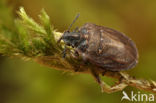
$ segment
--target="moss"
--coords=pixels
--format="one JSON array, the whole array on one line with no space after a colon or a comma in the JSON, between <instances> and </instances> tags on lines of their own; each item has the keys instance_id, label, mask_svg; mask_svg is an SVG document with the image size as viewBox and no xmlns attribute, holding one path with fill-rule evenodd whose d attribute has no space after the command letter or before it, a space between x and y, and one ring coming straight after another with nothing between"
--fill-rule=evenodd
<instances>
[{"instance_id":1,"label":"moss","mask_svg":"<svg viewBox=\"0 0 156 103\"><path fill-rule=\"evenodd\" d=\"M12 25L13 25L12 28L8 28L7 26L2 23L0 23L0 53L3 55L13 57L17 57L21 58L25 60L29 60L31 59L39 63L55 69L66 71L77 72L85 73L89 73L93 75L95 79L95 77L94 73L90 71L94 69L96 74L102 74L103 70L91 64L87 65L83 63L83 60L79 57L74 56L74 50L70 47L66 58L62 58L62 52L64 48L64 43L62 42L58 44L57 41L61 37L62 33L56 31L53 26L51 26L50 22L50 18L44 10L42 10L39 16L41 23L42 24L39 24L26 14L25 10L21 7L18 13L19 16ZM156 85L155 81L150 82L146 80L138 79L136 79L132 77L125 73L119 72L114 72L108 71L104 74L107 76L118 79L118 81L120 81L122 76L123 80L120 83L111 87L105 83L101 83L100 85L104 91L109 93L113 92L120 91L129 85L134 87L155 93L156 93Z\"/></svg>"}]
</instances>

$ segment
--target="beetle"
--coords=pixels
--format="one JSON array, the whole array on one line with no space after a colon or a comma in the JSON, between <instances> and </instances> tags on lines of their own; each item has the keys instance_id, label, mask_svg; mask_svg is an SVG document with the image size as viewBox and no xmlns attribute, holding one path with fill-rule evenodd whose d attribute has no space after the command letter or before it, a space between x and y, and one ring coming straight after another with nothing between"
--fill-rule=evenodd
<instances>
[{"instance_id":1,"label":"beetle","mask_svg":"<svg viewBox=\"0 0 156 103\"><path fill-rule=\"evenodd\" d=\"M105 70L118 72L122 70L126 70L135 67L138 62L138 51L135 44L129 37L122 33L113 29L107 27L101 26L91 23L87 23L78 29L76 29L72 32L70 32L70 29L72 25L76 20L79 16L79 13L69 27L67 31L64 32L62 36L59 40L58 42L60 42L60 40L63 40L65 44L65 48L63 52L65 58L66 54L66 45L68 46L72 46L79 55L82 56L82 57L85 62L89 62L97 66L97 67L102 69ZM101 81L98 73L95 72L98 70L91 70L91 72L95 78L98 83L101 84Z\"/></svg>"}]
</instances>

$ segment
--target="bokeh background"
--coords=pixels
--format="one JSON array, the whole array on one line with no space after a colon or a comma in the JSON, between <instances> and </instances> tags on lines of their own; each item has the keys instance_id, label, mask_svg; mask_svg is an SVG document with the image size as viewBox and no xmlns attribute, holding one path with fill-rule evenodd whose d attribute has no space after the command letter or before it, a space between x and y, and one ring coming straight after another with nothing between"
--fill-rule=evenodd
<instances>
[{"instance_id":1,"label":"bokeh background","mask_svg":"<svg viewBox=\"0 0 156 103\"><path fill-rule=\"evenodd\" d=\"M80 13L80 17L73 27L80 26L87 22L96 23L94 24L102 25L113 28L120 31L124 33L130 37L134 40L138 48L140 57L138 65L134 68L127 71L132 75L141 78L156 80L156 28L156 0L0 0L0 23L10 27L12 26L12 23L17 16L17 11L21 5L24 7L27 13L37 21L38 21L38 15L43 7L51 18L51 22L58 31L62 32L66 30L74 18L77 13ZM120 103L122 92L118 92L110 94L100 92L100 88L91 76L87 74L79 74L65 73L61 71L54 70L31 61L26 62L18 59L3 57L2 55L0 58L0 103ZM150 93L148 92L141 91L134 88L129 87L124 90L129 94L132 90L136 92L140 91L142 93ZM112 79L103 76L103 80L107 82L108 84L112 84ZM124 100L123 103L129 103L128 101Z\"/></svg>"}]
</instances>

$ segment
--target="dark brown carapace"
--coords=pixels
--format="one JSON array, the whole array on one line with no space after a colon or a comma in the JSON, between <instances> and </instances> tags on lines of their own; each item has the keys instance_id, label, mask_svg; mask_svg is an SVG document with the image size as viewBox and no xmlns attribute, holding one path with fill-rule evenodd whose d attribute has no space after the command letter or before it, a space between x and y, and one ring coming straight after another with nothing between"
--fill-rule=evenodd
<instances>
[{"instance_id":1,"label":"dark brown carapace","mask_svg":"<svg viewBox=\"0 0 156 103\"><path fill-rule=\"evenodd\" d=\"M132 68L137 64L138 60L138 54L137 49L135 45L132 40L125 35L117 31L106 27L100 26L90 23L86 23L85 25L81 27L79 31L81 36L81 38L85 39L86 46L85 50L77 49L78 53L82 54L85 61L86 60L104 69L112 71L117 71L124 70Z\"/></svg>"},{"instance_id":2,"label":"dark brown carapace","mask_svg":"<svg viewBox=\"0 0 156 103\"><path fill-rule=\"evenodd\" d=\"M95 78L99 84L101 84L100 77L99 79L99 75L96 71L103 69L104 70L113 71L117 71L126 70L132 68L137 64L138 60L138 54L137 49L133 41L125 35L124 34L113 29L101 26L96 25L91 23L87 23L79 29L76 29L72 32L69 31L69 29L65 32L64 33L60 40L62 39L65 43L66 45L71 46L76 49L74 50L83 58L84 62L88 62L93 64L98 67L96 68L98 69L91 70L91 73ZM65 57L66 46L65 45L64 56ZM71 24L73 24L78 17L79 16L77 16L73 23Z\"/></svg>"}]
</instances>

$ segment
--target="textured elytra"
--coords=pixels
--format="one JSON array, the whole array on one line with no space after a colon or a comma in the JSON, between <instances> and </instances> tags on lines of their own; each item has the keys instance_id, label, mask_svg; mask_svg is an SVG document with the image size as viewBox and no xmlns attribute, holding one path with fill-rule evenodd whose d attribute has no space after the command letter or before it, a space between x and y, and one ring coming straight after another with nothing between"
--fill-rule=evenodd
<instances>
[{"instance_id":1,"label":"textured elytra","mask_svg":"<svg viewBox=\"0 0 156 103\"><path fill-rule=\"evenodd\" d=\"M117 31L109 28L90 23L86 23L85 25L81 27L78 31L76 30L72 32L71 32L67 30L63 35L60 40L62 39L65 43L66 45L71 46L76 49L74 50L83 58L84 62L89 62L95 65L104 70L116 71L125 70L132 68L137 64L138 60L138 54L137 49L133 41L125 35L120 32ZM65 54L66 48L65 49L63 53Z\"/></svg>"},{"instance_id":2,"label":"textured elytra","mask_svg":"<svg viewBox=\"0 0 156 103\"><path fill-rule=\"evenodd\" d=\"M78 52L83 56L84 60L86 60L104 69L112 71L117 71L124 70L132 68L137 64L138 60L138 54L137 49L133 41L125 35L120 32L117 31L106 27L100 26L94 24L88 23L87 23L79 29L80 34L81 36L81 40L82 38L84 39L85 37L86 43L86 47L85 52L78 48Z\"/></svg>"}]
</instances>

